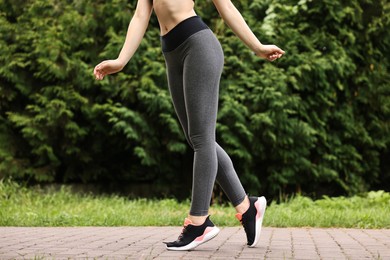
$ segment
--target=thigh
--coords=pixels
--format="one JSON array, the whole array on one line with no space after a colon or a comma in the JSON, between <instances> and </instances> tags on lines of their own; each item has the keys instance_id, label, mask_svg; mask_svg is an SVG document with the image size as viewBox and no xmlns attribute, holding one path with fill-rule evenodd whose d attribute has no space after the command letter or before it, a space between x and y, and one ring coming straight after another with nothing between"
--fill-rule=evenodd
<instances>
[{"instance_id":1,"label":"thigh","mask_svg":"<svg viewBox=\"0 0 390 260\"><path fill-rule=\"evenodd\" d=\"M170 54L165 56L166 60L167 74L169 91L171 96L173 105L177 116L184 132L186 138L188 142L192 145L189 141L188 134L188 122L187 118L185 101L183 83L183 65L177 62L177 55Z\"/></svg>"},{"instance_id":2,"label":"thigh","mask_svg":"<svg viewBox=\"0 0 390 260\"><path fill-rule=\"evenodd\" d=\"M214 135L218 106L219 86L223 65L223 54L222 49L218 41L210 30L204 30L192 36L189 42L188 52L184 62L183 78L184 80L184 94L189 134L190 136L199 135L210 134Z\"/></svg>"}]
</instances>

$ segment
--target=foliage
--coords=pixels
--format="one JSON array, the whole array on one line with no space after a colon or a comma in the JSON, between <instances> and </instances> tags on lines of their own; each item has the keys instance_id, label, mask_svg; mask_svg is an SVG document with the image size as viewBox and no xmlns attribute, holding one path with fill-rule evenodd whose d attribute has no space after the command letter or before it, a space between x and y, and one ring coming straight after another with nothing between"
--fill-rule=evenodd
<instances>
[{"instance_id":1,"label":"foliage","mask_svg":"<svg viewBox=\"0 0 390 260\"><path fill-rule=\"evenodd\" d=\"M223 22L210 1L196 2L196 10L217 35L225 51L225 69L222 77L217 132L218 141L231 156L242 181L248 192L276 196L280 193L302 192L314 195L329 194L354 194L374 188L388 189L390 178L390 94L389 59L390 55L389 18L390 3L386 1L357 0L339 1L244 0L235 2L250 26L263 43L275 43L287 51L285 57L274 63L259 60L233 34ZM119 53L136 1L112 0L108 1L0 0L0 169L0 177L11 176L15 179L37 182L93 182L105 184L132 182L145 182L167 186L165 194L178 195L178 186L187 194L190 188L192 152L186 143L170 101L165 74L164 60L161 54L157 19L153 16L147 33L138 51L123 72L99 82L93 80L92 68L103 59L115 58Z\"/></svg>"},{"instance_id":2,"label":"foliage","mask_svg":"<svg viewBox=\"0 0 390 260\"><path fill-rule=\"evenodd\" d=\"M174 158L180 157L187 149L178 124L175 118L166 88L165 71L159 47L151 44L149 38L155 39L157 31L151 32L140 47L140 53L126 69L126 73L107 79L101 83L95 82L92 76L93 66L102 59L115 56L123 41L125 30L134 6L126 1L115 1L106 4L94 1L38 1L21 2L1 1L1 48L7 51L1 55L2 65L0 73L2 79L1 92L1 132L0 169L3 174L45 182L60 181L131 181L168 180L174 177L172 169L177 169L181 166Z\"/></svg>"},{"instance_id":3,"label":"foliage","mask_svg":"<svg viewBox=\"0 0 390 260\"><path fill-rule=\"evenodd\" d=\"M253 191L261 184L271 194L295 191L316 194L354 194L379 184L388 189L389 171L388 163L389 153L390 100L389 51L390 37L387 28L390 20L387 15L390 5L385 1L346 1L342 2L326 1L292 1L242 1L240 7L250 26L263 42L275 42L286 50L286 56L276 63L258 62L235 37L224 37L230 32L223 26L217 27L227 57L224 75L220 120L226 125L220 127L221 136L246 175Z\"/></svg>"},{"instance_id":4,"label":"foliage","mask_svg":"<svg viewBox=\"0 0 390 260\"><path fill-rule=\"evenodd\" d=\"M10 181L0 181L0 226L149 226L177 226L181 224L184 217L187 213L189 201L179 202L174 199L151 200L147 199L130 199L116 195L95 195L75 192L68 186L62 186L56 189L52 188L43 189L38 187L27 188ZM390 202L390 193L381 191L372 192L360 196L331 198L327 197L317 200L302 196L297 196L279 203L273 202L268 206L264 220L264 226L285 227L337 227L360 228L390 228L389 210ZM236 226L241 225L234 216L235 212L234 208L227 205L213 204L210 211L214 222L220 226Z\"/></svg>"}]
</instances>

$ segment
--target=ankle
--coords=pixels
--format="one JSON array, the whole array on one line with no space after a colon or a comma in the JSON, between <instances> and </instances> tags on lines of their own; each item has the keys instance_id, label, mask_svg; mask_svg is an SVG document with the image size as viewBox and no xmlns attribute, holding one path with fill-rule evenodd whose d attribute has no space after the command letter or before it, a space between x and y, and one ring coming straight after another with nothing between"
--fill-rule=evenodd
<instances>
[{"instance_id":1,"label":"ankle","mask_svg":"<svg viewBox=\"0 0 390 260\"><path fill-rule=\"evenodd\" d=\"M248 196L245 196L244 200L238 205L235 208L237 213L243 214L249 209L250 203Z\"/></svg>"},{"instance_id":2,"label":"ankle","mask_svg":"<svg viewBox=\"0 0 390 260\"><path fill-rule=\"evenodd\" d=\"M204 224L207 218L207 214L206 216L196 216L188 215L188 217L187 217L192 223L192 225L198 226Z\"/></svg>"}]
</instances>

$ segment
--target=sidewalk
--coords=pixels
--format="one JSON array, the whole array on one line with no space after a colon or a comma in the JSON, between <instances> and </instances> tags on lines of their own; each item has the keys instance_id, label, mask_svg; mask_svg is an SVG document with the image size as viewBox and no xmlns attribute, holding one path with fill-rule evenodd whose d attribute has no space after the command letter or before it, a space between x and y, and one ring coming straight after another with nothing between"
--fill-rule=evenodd
<instances>
[{"instance_id":1,"label":"sidewalk","mask_svg":"<svg viewBox=\"0 0 390 260\"><path fill-rule=\"evenodd\" d=\"M181 231L181 227L93 227L47 228L0 227L0 259L153 259L249 259L390 259L390 229L380 230L356 229L329 229L307 228L263 228L261 238L257 248L248 248L245 244L245 233L241 227L235 227L221 228L220 234L214 239L192 251L176 252L166 250L162 241L170 241L175 240Z\"/></svg>"}]
</instances>

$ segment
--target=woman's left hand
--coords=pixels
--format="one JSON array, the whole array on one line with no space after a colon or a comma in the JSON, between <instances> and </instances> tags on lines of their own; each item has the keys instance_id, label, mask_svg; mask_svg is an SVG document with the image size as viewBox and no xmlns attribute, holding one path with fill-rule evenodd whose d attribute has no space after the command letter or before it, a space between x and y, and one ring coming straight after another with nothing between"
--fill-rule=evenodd
<instances>
[{"instance_id":1,"label":"woman's left hand","mask_svg":"<svg viewBox=\"0 0 390 260\"><path fill-rule=\"evenodd\" d=\"M264 58L270 61L273 61L281 57L284 53L285 55L285 51L284 51L275 45L262 45L262 46L255 54L260 57Z\"/></svg>"}]
</instances>

